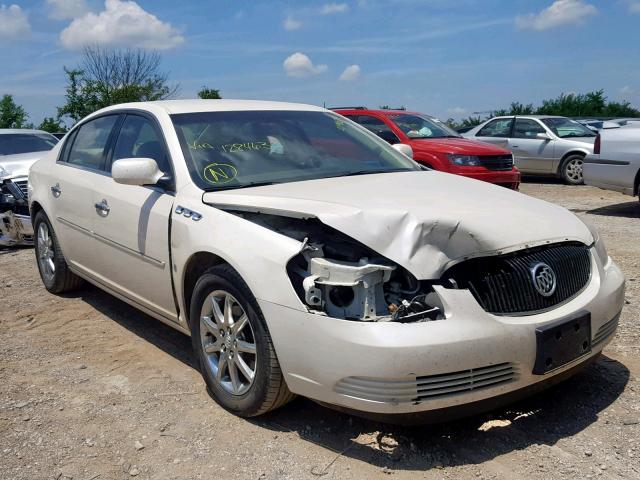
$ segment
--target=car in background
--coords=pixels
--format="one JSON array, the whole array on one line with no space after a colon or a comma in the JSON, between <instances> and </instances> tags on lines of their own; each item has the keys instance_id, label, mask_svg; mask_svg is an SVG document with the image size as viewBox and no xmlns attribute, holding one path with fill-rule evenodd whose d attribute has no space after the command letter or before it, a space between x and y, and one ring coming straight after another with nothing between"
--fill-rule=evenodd
<instances>
[{"instance_id":1,"label":"car in background","mask_svg":"<svg viewBox=\"0 0 640 480\"><path fill-rule=\"evenodd\" d=\"M584 163L584 174L585 184L634 196L640 195L640 128L632 127L624 127L617 129L600 132L595 142L594 152L586 157Z\"/></svg>"},{"instance_id":2,"label":"car in background","mask_svg":"<svg viewBox=\"0 0 640 480\"><path fill-rule=\"evenodd\" d=\"M50 133L59 140L61 140L66 134L66 132L57 132L53 133Z\"/></svg>"},{"instance_id":3,"label":"car in background","mask_svg":"<svg viewBox=\"0 0 640 480\"><path fill-rule=\"evenodd\" d=\"M55 137L46 132L38 130L16 129L0 129L0 247L19 245L30 245L33 241L33 232L28 209L28 174L30 166L36 161L42 157L43 153L52 149L59 142Z\"/></svg>"},{"instance_id":4,"label":"car in background","mask_svg":"<svg viewBox=\"0 0 640 480\"><path fill-rule=\"evenodd\" d=\"M438 119L421 113L386 109L375 110L359 107L332 109L336 112L354 121L393 145L402 144L409 145L413 152L413 160L432 169L480 180L517 190L520 183L520 172L514 167L512 154L504 148L466 139Z\"/></svg>"},{"instance_id":5,"label":"car in background","mask_svg":"<svg viewBox=\"0 0 640 480\"><path fill-rule=\"evenodd\" d=\"M588 128L592 131L596 133L601 130L605 129L620 128L622 125L614 121L593 119L577 119L576 122L580 123Z\"/></svg>"},{"instance_id":6,"label":"car in background","mask_svg":"<svg viewBox=\"0 0 640 480\"><path fill-rule=\"evenodd\" d=\"M568 184L578 185L583 183L582 168L584 157L592 152L596 134L583 125L566 117L554 116L503 116L490 119L464 134L466 138L482 141L507 148L513 152L515 164L523 174L552 175L562 178Z\"/></svg>"}]
</instances>

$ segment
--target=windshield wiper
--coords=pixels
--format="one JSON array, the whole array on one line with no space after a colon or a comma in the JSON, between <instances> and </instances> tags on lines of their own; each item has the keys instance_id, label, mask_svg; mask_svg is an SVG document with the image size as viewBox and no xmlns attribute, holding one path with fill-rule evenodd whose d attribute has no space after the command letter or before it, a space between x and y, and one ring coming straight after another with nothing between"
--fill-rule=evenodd
<instances>
[{"instance_id":1,"label":"windshield wiper","mask_svg":"<svg viewBox=\"0 0 640 480\"><path fill-rule=\"evenodd\" d=\"M214 192L226 190L238 189L252 187L272 185L277 184L283 182L267 181L263 181L261 182L250 182L245 184L237 185L231 185L213 189L207 189L204 191L210 192Z\"/></svg>"}]
</instances>

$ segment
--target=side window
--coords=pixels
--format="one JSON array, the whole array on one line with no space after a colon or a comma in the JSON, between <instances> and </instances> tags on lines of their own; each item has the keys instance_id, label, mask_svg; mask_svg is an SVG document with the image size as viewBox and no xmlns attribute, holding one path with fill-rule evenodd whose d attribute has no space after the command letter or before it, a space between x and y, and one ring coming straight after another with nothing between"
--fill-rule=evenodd
<instances>
[{"instance_id":1,"label":"side window","mask_svg":"<svg viewBox=\"0 0 640 480\"><path fill-rule=\"evenodd\" d=\"M400 143L400 141L396 135L393 132L390 127L381 120L370 116L360 115L357 120L357 122L369 130L377 135L384 140L391 144Z\"/></svg>"},{"instance_id":2,"label":"side window","mask_svg":"<svg viewBox=\"0 0 640 480\"><path fill-rule=\"evenodd\" d=\"M150 121L142 116L134 115L127 115L120 129L117 141L114 150L113 161L124 158L149 158L153 159L157 162L159 169L166 173L171 171L163 142L158 133Z\"/></svg>"},{"instance_id":3,"label":"side window","mask_svg":"<svg viewBox=\"0 0 640 480\"><path fill-rule=\"evenodd\" d=\"M511 127L513 120L512 118L508 118L504 119L496 119L491 121L482 128L475 136L482 137L507 137L510 135Z\"/></svg>"},{"instance_id":4,"label":"side window","mask_svg":"<svg viewBox=\"0 0 640 480\"><path fill-rule=\"evenodd\" d=\"M531 119L522 119L518 118L520 119L516 119L513 133L513 137L518 138L524 138L535 139L538 133L546 133L545 129L537 122Z\"/></svg>"},{"instance_id":5,"label":"side window","mask_svg":"<svg viewBox=\"0 0 640 480\"><path fill-rule=\"evenodd\" d=\"M118 115L110 115L92 120L81 126L78 130L66 160L70 164L76 165L96 170L105 170L105 152L110 134L118 118Z\"/></svg>"}]
</instances>

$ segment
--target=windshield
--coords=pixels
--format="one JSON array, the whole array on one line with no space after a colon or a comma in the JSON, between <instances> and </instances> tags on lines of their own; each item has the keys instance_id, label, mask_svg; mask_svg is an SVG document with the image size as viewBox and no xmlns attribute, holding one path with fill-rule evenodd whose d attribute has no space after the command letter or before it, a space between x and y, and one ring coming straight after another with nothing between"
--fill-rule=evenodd
<instances>
[{"instance_id":1,"label":"windshield","mask_svg":"<svg viewBox=\"0 0 640 480\"><path fill-rule=\"evenodd\" d=\"M438 120L416 115L408 114L394 115L389 117L409 138L414 139L447 138L460 137L459 134Z\"/></svg>"},{"instance_id":2,"label":"windshield","mask_svg":"<svg viewBox=\"0 0 640 480\"><path fill-rule=\"evenodd\" d=\"M17 133L19 134L0 134L0 155L9 155L43 151L51 150L56 144L58 140L50 134Z\"/></svg>"},{"instance_id":3,"label":"windshield","mask_svg":"<svg viewBox=\"0 0 640 480\"><path fill-rule=\"evenodd\" d=\"M193 181L202 189L211 191L259 185L290 182L331 177L400 171L415 171L421 169L417 164L375 136L340 116L334 113L302 111L234 111L179 114L171 116Z\"/></svg>"},{"instance_id":4,"label":"windshield","mask_svg":"<svg viewBox=\"0 0 640 480\"><path fill-rule=\"evenodd\" d=\"M573 120L566 118L543 118L542 122L553 131L554 134L561 138L580 137L594 137L595 135L592 131L583 125Z\"/></svg>"}]
</instances>

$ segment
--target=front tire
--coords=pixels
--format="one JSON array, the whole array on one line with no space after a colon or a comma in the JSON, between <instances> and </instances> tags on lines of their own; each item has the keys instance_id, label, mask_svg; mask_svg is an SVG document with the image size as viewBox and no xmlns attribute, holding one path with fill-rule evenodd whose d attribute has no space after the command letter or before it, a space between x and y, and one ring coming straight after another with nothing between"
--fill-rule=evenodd
<instances>
[{"instance_id":1,"label":"front tire","mask_svg":"<svg viewBox=\"0 0 640 480\"><path fill-rule=\"evenodd\" d=\"M190 323L192 342L202 375L214 400L224 408L239 416L250 417L260 415L283 405L295 397L287 388L266 323L255 298L241 277L228 264L209 269L196 283L190 306Z\"/></svg>"},{"instance_id":2,"label":"front tire","mask_svg":"<svg viewBox=\"0 0 640 480\"><path fill-rule=\"evenodd\" d=\"M584 183L583 174L583 166L584 156L578 154L574 154L566 158L563 162L561 168L561 176L566 183L572 185L581 185Z\"/></svg>"},{"instance_id":3,"label":"front tire","mask_svg":"<svg viewBox=\"0 0 640 480\"><path fill-rule=\"evenodd\" d=\"M46 289L51 293L58 294L76 289L83 284L83 280L70 271L67 263L62 252L56 235L46 214L41 209L36 215L34 219L35 245L35 251L38 268L42 281Z\"/></svg>"}]
</instances>

